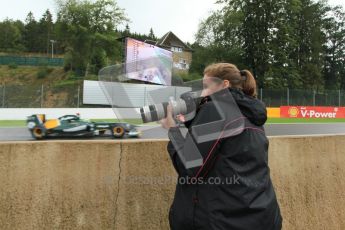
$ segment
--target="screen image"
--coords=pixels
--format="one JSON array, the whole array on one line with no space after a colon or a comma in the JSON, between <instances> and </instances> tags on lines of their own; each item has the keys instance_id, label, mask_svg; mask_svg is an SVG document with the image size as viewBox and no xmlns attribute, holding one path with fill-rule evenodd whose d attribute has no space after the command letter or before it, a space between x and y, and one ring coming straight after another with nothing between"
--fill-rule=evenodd
<instances>
[{"instance_id":1,"label":"screen image","mask_svg":"<svg viewBox=\"0 0 345 230\"><path fill-rule=\"evenodd\" d=\"M133 79L164 85L171 86L172 70L172 64L173 60L172 56L172 52L150 44L130 38L126 38L126 74L128 78Z\"/></svg>"}]
</instances>

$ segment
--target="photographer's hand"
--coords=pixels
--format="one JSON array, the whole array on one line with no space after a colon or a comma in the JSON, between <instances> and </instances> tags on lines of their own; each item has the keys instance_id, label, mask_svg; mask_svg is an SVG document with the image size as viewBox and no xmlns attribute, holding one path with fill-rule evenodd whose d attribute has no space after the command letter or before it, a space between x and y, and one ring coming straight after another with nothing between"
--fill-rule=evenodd
<instances>
[{"instance_id":1,"label":"photographer's hand","mask_svg":"<svg viewBox=\"0 0 345 230\"><path fill-rule=\"evenodd\" d=\"M167 117L157 122L160 123L163 128L168 129L172 127L176 127L176 123L174 119L173 118L172 106L169 104L167 107Z\"/></svg>"}]
</instances>

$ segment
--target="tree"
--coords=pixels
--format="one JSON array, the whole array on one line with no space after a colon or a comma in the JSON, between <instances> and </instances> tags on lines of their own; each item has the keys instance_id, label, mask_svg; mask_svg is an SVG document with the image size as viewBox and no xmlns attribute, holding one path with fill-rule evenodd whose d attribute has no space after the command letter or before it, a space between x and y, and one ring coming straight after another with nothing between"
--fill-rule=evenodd
<instances>
[{"instance_id":1,"label":"tree","mask_svg":"<svg viewBox=\"0 0 345 230\"><path fill-rule=\"evenodd\" d=\"M88 68L94 69L95 73L104 63L105 57L117 58L113 56L116 52L118 44L115 30L117 26L127 20L122 9L118 7L115 1L109 0L103 0L91 1L87 0L83 1L75 0L62 0L57 2L59 7L57 21L57 25L58 39L64 46L70 61L66 65L71 68L76 70L83 75Z\"/></svg>"},{"instance_id":2,"label":"tree","mask_svg":"<svg viewBox=\"0 0 345 230\"><path fill-rule=\"evenodd\" d=\"M326 49L324 68L325 82L325 87L328 89L345 89L345 14L344 10L340 7L333 7L330 12L331 17L326 18L325 28L327 40Z\"/></svg>"},{"instance_id":3,"label":"tree","mask_svg":"<svg viewBox=\"0 0 345 230\"><path fill-rule=\"evenodd\" d=\"M42 52L46 51L47 54L51 53L50 52L50 40L54 40L53 37L54 37L53 33L54 29L54 24L53 20L52 15L48 9L45 12L39 22L38 29L39 34L38 38L40 41L40 51Z\"/></svg>"},{"instance_id":4,"label":"tree","mask_svg":"<svg viewBox=\"0 0 345 230\"><path fill-rule=\"evenodd\" d=\"M130 26L129 28L128 22L125 27L125 30L123 32L123 36L125 37L129 37L131 33L130 30Z\"/></svg>"},{"instance_id":5,"label":"tree","mask_svg":"<svg viewBox=\"0 0 345 230\"><path fill-rule=\"evenodd\" d=\"M17 42L16 49L16 50L20 52L25 51L26 51L24 37L25 30L25 26L23 22L19 20L14 21L13 23L18 30L19 30L20 36L20 37Z\"/></svg>"},{"instance_id":6,"label":"tree","mask_svg":"<svg viewBox=\"0 0 345 230\"><path fill-rule=\"evenodd\" d=\"M299 43L297 33L295 32L298 24L298 14L301 8L299 0L295 0L293 1L276 1L272 26L269 30L270 36L271 38L269 42L270 53L270 57L268 61L268 70L265 74L263 87L267 87L276 89L280 89L288 87L291 88L299 88L302 84L298 68L297 67L296 55L295 53L298 48Z\"/></svg>"},{"instance_id":7,"label":"tree","mask_svg":"<svg viewBox=\"0 0 345 230\"><path fill-rule=\"evenodd\" d=\"M18 51L23 49L24 47L20 45L21 39L21 32L20 28L18 28L19 23L8 19L7 19L2 22L0 22L0 49L5 52L10 51Z\"/></svg>"},{"instance_id":8,"label":"tree","mask_svg":"<svg viewBox=\"0 0 345 230\"><path fill-rule=\"evenodd\" d=\"M157 40L157 38L154 33L152 28L150 28L149 35L147 36L151 39L149 40Z\"/></svg>"},{"instance_id":9,"label":"tree","mask_svg":"<svg viewBox=\"0 0 345 230\"><path fill-rule=\"evenodd\" d=\"M239 67L244 67L242 59L243 52L241 48L241 42L238 36L238 29L240 26L240 14L227 15L223 9L212 13L210 16L199 24L199 29L196 35L196 42L192 46L194 52L190 71L202 75L204 67L214 62L230 62L239 64ZM227 16L227 20L223 19Z\"/></svg>"},{"instance_id":10,"label":"tree","mask_svg":"<svg viewBox=\"0 0 345 230\"><path fill-rule=\"evenodd\" d=\"M221 10L214 12L200 24L196 41L199 45L193 59L200 53L201 57L197 57L192 66L193 71L199 66L201 62L218 61L226 61L235 63L241 68L249 68L254 74L260 87L289 88L311 88L316 90L323 89L326 81L326 85L330 86L330 82L340 82L336 80L341 76L344 53L344 39L344 18L339 10L330 15L331 9L322 1L317 2L310 0L218 0L218 4L223 4ZM332 85L337 88L337 83Z\"/></svg>"},{"instance_id":11,"label":"tree","mask_svg":"<svg viewBox=\"0 0 345 230\"><path fill-rule=\"evenodd\" d=\"M25 27L24 36L25 46L28 52L37 52L39 51L38 46L39 48L39 42L37 38L38 30L38 26L37 22L34 17L33 13L30 11L27 16L25 22Z\"/></svg>"},{"instance_id":12,"label":"tree","mask_svg":"<svg viewBox=\"0 0 345 230\"><path fill-rule=\"evenodd\" d=\"M296 64L298 68L302 83L304 88L311 88L316 90L324 88L324 80L322 75L324 52L324 46L327 42L323 29L324 21L324 15L327 14L328 9L320 2L315 3L310 0L300 0L301 8L298 14L298 25L296 29L297 35L297 41L299 41L297 49L295 53Z\"/></svg>"},{"instance_id":13,"label":"tree","mask_svg":"<svg viewBox=\"0 0 345 230\"><path fill-rule=\"evenodd\" d=\"M218 52L218 59L225 61L230 60L241 67L248 67L257 78L259 86L264 85L264 78L265 74L269 69L268 61L271 56L269 43L272 39L271 27L274 21L273 13L275 8L275 1L263 0L257 1L243 0L245 1L235 0L219 0L218 2L224 5L220 11L214 13L205 21L201 25L197 36L203 35L196 40L202 43L207 44Z\"/></svg>"}]
</instances>

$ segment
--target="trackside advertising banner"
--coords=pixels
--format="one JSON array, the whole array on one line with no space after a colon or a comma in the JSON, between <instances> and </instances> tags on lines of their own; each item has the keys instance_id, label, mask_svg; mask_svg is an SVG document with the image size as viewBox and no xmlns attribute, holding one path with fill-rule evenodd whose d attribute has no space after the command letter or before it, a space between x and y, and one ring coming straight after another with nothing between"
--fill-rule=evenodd
<instances>
[{"instance_id":1,"label":"trackside advertising banner","mask_svg":"<svg viewBox=\"0 0 345 230\"><path fill-rule=\"evenodd\" d=\"M345 118L345 107L326 107L304 106L281 106L280 109L280 114L282 118Z\"/></svg>"}]
</instances>

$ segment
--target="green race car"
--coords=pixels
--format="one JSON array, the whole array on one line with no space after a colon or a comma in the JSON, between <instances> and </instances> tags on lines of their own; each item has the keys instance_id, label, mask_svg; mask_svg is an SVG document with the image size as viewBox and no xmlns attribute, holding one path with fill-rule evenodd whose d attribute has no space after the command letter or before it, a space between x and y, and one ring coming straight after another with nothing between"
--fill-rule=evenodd
<instances>
[{"instance_id":1,"label":"green race car","mask_svg":"<svg viewBox=\"0 0 345 230\"><path fill-rule=\"evenodd\" d=\"M109 134L115 138L121 138L125 136L132 137L140 137L141 133L135 126L127 123L93 122L81 119L80 119L79 115L67 115L54 119L46 120L45 114L35 114L27 117L27 126L32 135L32 137L38 140L43 139L47 137L82 137L105 136Z\"/></svg>"}]
</instances>

